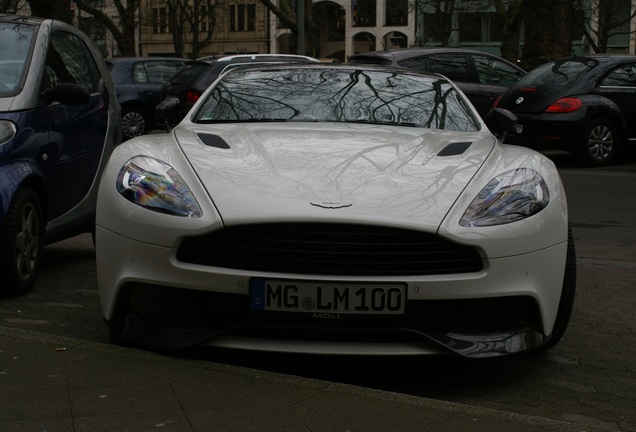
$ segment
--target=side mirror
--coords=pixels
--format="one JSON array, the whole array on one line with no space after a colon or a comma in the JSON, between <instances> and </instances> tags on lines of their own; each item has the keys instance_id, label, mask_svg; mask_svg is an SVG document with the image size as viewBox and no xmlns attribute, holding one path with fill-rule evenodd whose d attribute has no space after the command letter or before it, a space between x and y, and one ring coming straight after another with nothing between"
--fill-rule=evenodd
<instances>
[{"instance_id":1,"label":"side mirror","mask_svg":"<svg viewBox=\"0 0 636 432\"><path fill-rule=\"evenodd\" d=\"M79 105L87 103L90 99L90 94L88 90L80 85L69 83L63 83L46 92L48 101L51 102L56 101L65 105Z\"/></svg>"},{"instance_id":2,"label":"side mirror","mask_svg":"<svg viewBox=\"0 0 636 432\"><path fill-rule=\"evenodd\" d=\"M178 98L174 97L168 97L155 106L155 117L157 124L161 124L165 126L166 130L170 130L172 127L178 123L177 118L178 120L180 109L180 103Z\"/></svg>"},{"instance_id":3,"label":"side mirror","mask_svg":"<svg viewBox=\"0 0 636 432\"><path fill-rule=\"evenodd\" d=\"M512 135L516 134L517 122L517 118L511 111L501 108L493 108L487 113L485 120L487 126L493 134L503 141L506 135Z\"/></svg>"}]
</instances>

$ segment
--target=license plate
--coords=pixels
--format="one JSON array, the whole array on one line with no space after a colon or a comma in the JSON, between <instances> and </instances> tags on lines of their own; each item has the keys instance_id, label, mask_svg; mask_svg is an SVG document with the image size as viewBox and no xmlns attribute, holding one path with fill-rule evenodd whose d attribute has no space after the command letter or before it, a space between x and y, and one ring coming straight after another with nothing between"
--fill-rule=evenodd
<instances>
[{"instance_id":1,"label":"license plate","mask_svg":"<svg viewBox=\"0 0 636 432\"><path fill-rule=\"evenodd\" d=\"M292 312L320 314L365 314L398 315L403 314L406 300L406 284L350 283L327 282L253 279L250 282L250 306L252 310L267 311Z\"/></svg>"},{"instance_id":2,"label":"license plate","mask_svg":"<svg viewBox=\"0 0 636 432\"><path fill-rule=\"evenodd\" d=\"M516 127L516 132L517 134L521 134L523 130L523 125L519 124L517 124Z\"/></svg>"}]
</instances>

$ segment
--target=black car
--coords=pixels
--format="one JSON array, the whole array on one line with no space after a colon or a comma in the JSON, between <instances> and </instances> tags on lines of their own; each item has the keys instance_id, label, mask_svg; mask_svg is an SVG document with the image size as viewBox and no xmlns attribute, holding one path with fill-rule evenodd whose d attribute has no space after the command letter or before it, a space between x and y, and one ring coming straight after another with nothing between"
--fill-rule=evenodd
<instances>
[{"instance_id":1,"label":"black car","mask_svg":"<svg viewBox=\"0 0 636 432\"><path fill-rule=\"evenodd\" d=\"M164 99L157 107L157 116L163 124L167 123L170 128L181 121L206 89L223 73L234 68L257 63L296 63L319 62L314 58L306 56L286 54L243 54L219 57L212 56L208 57L203 57L184 66L164 84L161 90Z\"/></svg>"},{"instance_id":2,"label":"black car","mask_svg":"<svg viewBox=\"0 0 636 432\"><path fill-rule=\"evenodd\" d=\"M146 134L155 126L155 106L162 100L161 87L171 76L185 64L188 60L174 58L150 57L146 58L130 57L126 58L112 58L105 60L108 66L115 85L118 100L121 106L122 114L123 140L127 140L135 136Z\"/></svg>"},{"instance_id":3,"label":"black car","mask_svg":"<svg viewBox=\"0 0 636 432\"><path fill-rule=\"evenodd\" d=\"M506 142L541 149L560 149L575 153L586 163L594 165L604 165L614 160L620 149L630 143L636 143L636 56L597 54L585 56L564 58L547 63L532 70L498 100L496 105L514 113L518 117L517 134L506 138Z\"/></svg>"},{"instance_id":4,"label":"black car","mask_svg":"<svg viewBox=\"0 0 636 432\"><path fill-rule=\"evenodd\" d=\"M442 74L452 80L466 95L484 119L496 99L521 77L525 74L525 71L516 65L502 58L481 51L458 48L417 48L403 49L362 53L351 56L349 62L399 66L424 72L433 72Z\"/></svg>"}]
</instances>

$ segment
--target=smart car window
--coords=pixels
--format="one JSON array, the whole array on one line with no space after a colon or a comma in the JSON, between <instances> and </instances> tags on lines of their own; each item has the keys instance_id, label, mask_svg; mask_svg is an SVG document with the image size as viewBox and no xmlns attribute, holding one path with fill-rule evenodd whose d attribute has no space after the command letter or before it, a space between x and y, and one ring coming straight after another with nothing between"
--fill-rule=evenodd
<instances>
[{"instance_id":1,"label":"smart car window","mask_svg":"<svg viewBox=\"0 0 636 432\"><path fill-rule=\"evenodd\" d=\"M98 83L97 68L92 58L88 58L87 52L81 40L76 35L61 31L53 33L47 55L46 68L49 88L53 88L62 83L73 83L84 87L92 93L97 91Z\"/></svg>"},{"instance_id":2,"label":"smart car window","mask_svg":"<svg viewBox=\"0 0 636 432\"><path fill-rule=\"evenodd\" d=\"M601 86L608 87L636 87L636 65L632 64L622 65L612 70L601 82Z\"/></svg>"},{"instance_id":3,"label":"smart car window","mask_svg":"<svg viewBox=\"0 0 636 432\"><path fill-rule=\"evenodd\" d=\"M393 124L459 131L476 131L478 127L455 88L445 80L392 72L359 70L303 69L276 70L270 71L235 70L226 74L210 93L194 117L196 123L272 121L352 122Z\"/></svg>"},{"instance_id":4,"label":"smart car window","mask_svg":"<svg viewBox=\"0 0 636 432\"><path fill-rule=\"evenodd\" d=\"M485 84L497 85L507 87L512 85L521 77L522 73L518 70L503 62L493 57L482 55L472 55L472 56L480 83Z\"/></svg>"},{"instance_id":5,"label":"smart car window","mask_svg":"<svg viewBox=\"0 0 636 432\"><path fill-rule=\"evenodd\" d=\"M28 58L31 51L34 38L35 27L29 25L25 25L13 23L0 23L0 96L15 94L21 88L21 84L24 80L29 66Z\"/></svg>"}]
</instances>

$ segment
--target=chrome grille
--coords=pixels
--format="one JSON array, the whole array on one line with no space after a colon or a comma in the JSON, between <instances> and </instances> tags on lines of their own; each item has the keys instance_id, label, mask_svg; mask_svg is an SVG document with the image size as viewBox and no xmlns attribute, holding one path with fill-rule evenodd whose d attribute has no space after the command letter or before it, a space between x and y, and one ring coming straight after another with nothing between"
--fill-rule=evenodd
<instances>
[{"instance_id":1,"label":"chrome grille","mask_svg":"<svg viewBox=\"0 0 636 432\"><path fill-rule=\"evenodd\" d=\"M183 262L227 268L256 271L329 275L389 276L410 275L426 275L473 272L482 270L482 260L474 248L454 243L432 234L395 228L347 224L286 223L282 224L267 224L230 227L202 236L185 239L178 250L177 259Z\"/></svg>"}]
</instances>

